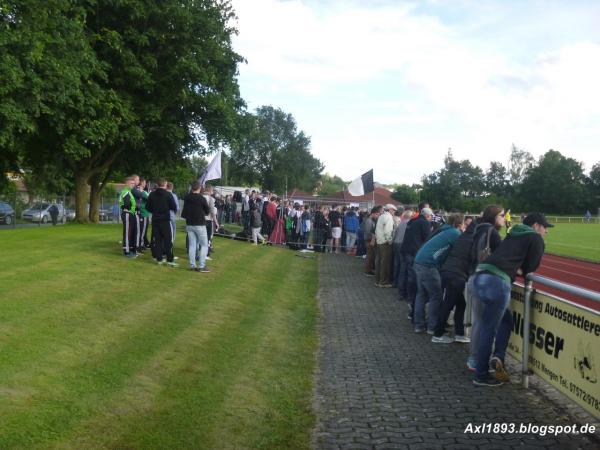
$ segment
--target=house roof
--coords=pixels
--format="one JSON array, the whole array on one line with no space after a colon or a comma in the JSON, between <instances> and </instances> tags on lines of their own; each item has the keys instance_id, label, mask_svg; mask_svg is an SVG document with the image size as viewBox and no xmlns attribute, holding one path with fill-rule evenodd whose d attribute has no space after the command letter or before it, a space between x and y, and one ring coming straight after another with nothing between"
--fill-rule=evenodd
<instances>
[{"instance_id":1,"label":"house roof","mask_svg":"<svg viewBox=\"0 0 600 450\"><path fill-rule=\"evenodd\" d=\"M376 187L373 192L360 196L352 196L346 191L341 191L325 196L315 196L311 193L301 191L297 189L293 189L289 195L289 198L294 199L308 201L324 201L344 203L368 203L374 200L375 204L379 204L384 205L390 203L396 205L401 205L402 203L397 201L391 197L392 192L385 188L381 187Z\"/></svg>"}]
</instances>

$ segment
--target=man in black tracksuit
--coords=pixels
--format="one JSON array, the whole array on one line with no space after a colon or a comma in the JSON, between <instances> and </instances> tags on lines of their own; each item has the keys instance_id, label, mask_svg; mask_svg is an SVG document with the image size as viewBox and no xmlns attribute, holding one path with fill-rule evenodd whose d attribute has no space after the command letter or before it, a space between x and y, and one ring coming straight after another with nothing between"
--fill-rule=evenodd
<instances>
[{"instance_id":1,"label":"man in black tracksuit","mask_svg":"<svg viewBox=\"0 0 600 450\"><path fill-rule=\"evenodd\" d=\"M158 264L162 264L163 253L166 253L168 266L178 266L174 261L172 237L173 233L170 214L170 211L177 211L177 206L172 194L166 190L166 180L160 178L157 182L158 188L149 195L146 204L146 208L152 215L152 231L154 246L152 250Z\"/></svg>"}]
</instances>

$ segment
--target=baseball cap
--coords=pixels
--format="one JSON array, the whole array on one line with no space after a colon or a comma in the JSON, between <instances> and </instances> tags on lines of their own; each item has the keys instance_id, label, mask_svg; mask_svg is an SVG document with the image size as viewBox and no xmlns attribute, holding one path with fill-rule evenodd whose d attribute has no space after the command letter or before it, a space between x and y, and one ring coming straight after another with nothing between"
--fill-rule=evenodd
<instances>
[{"instance_id":1,"label":"baseball cap","mask_svg":"<svg viewBox=\"0 0 600 450\"><path fill-rule=\"evenodd\" d=\"M426 207L421 210L421 215L429 215L433 216L433 212L431 208L428 208Z\"/></svg>"},{"instance_id":2,"label":"baseball cap","mask_svg":"<svg viewBox=\"0 0 600 450\"><path fill-rule=\"evenodd\" d=\"M535 223L539 223L538 224L543 226L546 228L550 228L555 226L547 222L547 220L544 214L538 212L534 212L529 214L528 214L524 220L523 219L523 224L530 226L531 226Z\"/></svg>"},{"instance_id":3,"label":"baseball cap","mask_svg":"<svg viewBox=\"0 0 600 450\"><path fill-rule=\"evenodd\" d=\"M392 204L386 204L385 207L385 209L389 211L389 210L394 209L392 210L397 210L396 206L395 206Z\"/></svg>"}]
</instances>

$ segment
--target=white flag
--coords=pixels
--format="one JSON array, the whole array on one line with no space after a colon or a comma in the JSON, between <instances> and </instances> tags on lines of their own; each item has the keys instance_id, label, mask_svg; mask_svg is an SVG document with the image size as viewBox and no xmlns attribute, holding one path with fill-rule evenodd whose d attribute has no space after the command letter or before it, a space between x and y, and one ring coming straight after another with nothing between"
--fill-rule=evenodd
<instances>
[{"instance_id":1,"label":"white flag","mask_svg":"<svg viewBox=\"0 0 600 450\"><path fill-rule=\"evenodd\" d=\"M202 175L199 180L202 186L204 186L206 181L217 179L221 179L221 152L220 149L213 159L209 164Z\"/></svg>"},{"instance_id":2,"label":"white flag","mask_svg":"<svg viewBox=\"0 0 600 450\"><path fill-rule=\"evenodd\" d=\"M359 177L351 182L348 186L348 192L353 196L361 196L365 194L361 177Z\"/></svg>"}]
</instances>

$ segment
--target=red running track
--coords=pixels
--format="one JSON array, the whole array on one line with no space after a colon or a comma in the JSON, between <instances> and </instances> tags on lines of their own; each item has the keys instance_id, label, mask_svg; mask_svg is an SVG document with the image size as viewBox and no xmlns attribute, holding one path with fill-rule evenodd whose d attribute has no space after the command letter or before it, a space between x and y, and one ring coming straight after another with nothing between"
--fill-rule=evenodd
<instances>
[{"instance_id":1,"label":"red running track","mask_svg":"<svg viewBox=\"0 0 600 450\"><path fill-rule=\"evenodd\" d=\"M541 265L536 272L536 274L593 291L600 292L600 264L596 263L588 262L552 255L544 254ZM538 283L534 283L535 288L588 307L596 311L600 311L600 304L588 299L581 298L562 291L547 287Z\"/></svg>"}]
</instances>

